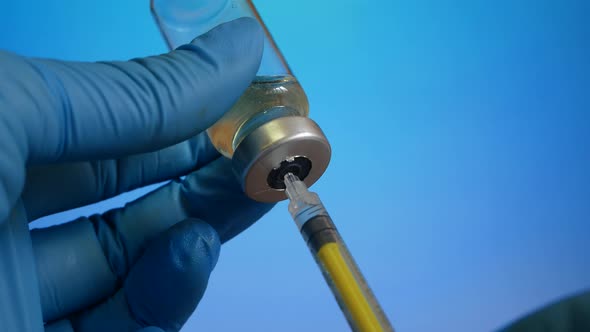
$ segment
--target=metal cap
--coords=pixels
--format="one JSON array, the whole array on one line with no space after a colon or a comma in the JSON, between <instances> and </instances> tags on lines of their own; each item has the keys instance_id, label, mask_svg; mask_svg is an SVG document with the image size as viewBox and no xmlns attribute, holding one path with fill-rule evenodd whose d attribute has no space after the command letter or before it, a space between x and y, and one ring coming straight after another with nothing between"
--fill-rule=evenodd
<instances>
[{"instance_id":1,"label":"metal cap","mask_svg":"<svg viewBox=\"0 0 590 332\"><path fill-rule=\"evenodd\" d=\"M281 174L296 168L306 168L301 176L304 183L309 187L319 179L328 166L331 156L331 147L322 131L314 121L306 117L291 116L275 119L262 125L246 136L236 149L232 158L234 170L241 181L244 192L252 199L262 202L277 202L287 198L284 188L276 185L271 186L270 178L275 174ZM302 160L306 161L301 165L293 165ZM282 177L278 176L282 182Z\"/></svg>"}]
</instances>

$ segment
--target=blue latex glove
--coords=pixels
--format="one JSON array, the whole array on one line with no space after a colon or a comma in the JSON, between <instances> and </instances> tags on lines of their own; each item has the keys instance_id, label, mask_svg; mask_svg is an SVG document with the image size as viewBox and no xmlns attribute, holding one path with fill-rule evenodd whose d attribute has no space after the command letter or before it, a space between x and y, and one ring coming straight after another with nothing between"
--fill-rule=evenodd
<instances>
[{"instance_id":1,"label":"blue latex glove","mask_svg":"<svg viewBox=\"0 0 590 332\"><path fill-rule=\"evenodd\" d=\"M500 332L534 332L538 331L547 332L585 332L590 331L590 291L585 291L580 293L566 297L542 307L497 331Z\"/></svg>"},{"instance_id":2,"label":"blue latex glove","mask_svg":"<svg viewBox=\"0 0 590 332\"><path fill-rule=\"evenodd\" d=\"M24 58L10 53L0 52L0 331L133 331L145 328L150 331L178 331L194 310L204 293L211 272L217 261L221 244L241 232L267 212L273 206L254 202L244 196L231 170L229 161L216 152L203 131L223 115L247 87L257 71L263 49L263 32L253 19L240 19L220 26L169 54L124 62L78 63ZM99 201L129 190L168 179L176 179L123 208L28 233L27 223L40 217Z\"/></svg>"}]
</instances>

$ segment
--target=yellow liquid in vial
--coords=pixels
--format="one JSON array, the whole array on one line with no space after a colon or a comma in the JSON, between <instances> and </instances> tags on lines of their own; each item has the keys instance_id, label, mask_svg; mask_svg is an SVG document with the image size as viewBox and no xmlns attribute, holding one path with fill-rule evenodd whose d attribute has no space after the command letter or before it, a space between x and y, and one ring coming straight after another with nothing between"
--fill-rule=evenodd
<instances>
[{"instance_id":1,"label":"yellow liquid in vial","mask_svg":"<svg viewBox=\"0 0 590 332\"><path fill-rule=\"evenodd\" d=\"M295 77L288 75L286 76L260 76L256 78L230 110L208 130L208 134L213 144L224 156L231 158L238 145L248 134L261 125L276 118L286 116L308 116L309 110L308 100L303 89Z\"/></svg>"}]
</instances>

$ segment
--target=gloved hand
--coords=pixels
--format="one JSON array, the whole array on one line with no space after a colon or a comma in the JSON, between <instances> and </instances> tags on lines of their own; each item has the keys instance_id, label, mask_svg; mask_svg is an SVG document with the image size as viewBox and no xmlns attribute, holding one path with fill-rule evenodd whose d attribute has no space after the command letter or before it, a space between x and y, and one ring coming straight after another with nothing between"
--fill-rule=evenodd
<instances>
[{"instance_id":1,"label":"gloved hand","mask_svg":"<svg viewBox=\"0 0 590 332\"><path fill-rule=\"evenodd\" d=\"M497 332L527 332L532 331L555 332L585 332L590 331L590 291L585 291L571 295L544 306L520 318L499 330Z\"/></svg>"},{"instance_id":2,"label":"gloved hand","mask_svg":"<svg viewBox=\"0 0 590 332\"><path fill-rule=\"evenodd\" d=\"M231 170L229 161L216 152L204 131L226 112L251 82L258 68L263 49L263 32L253 19L240 19L220 26L169 54L123 62L77 63L24 58L7 52L0 52L0 331L92 331L179 330L194 310L204 293L209 276L217 261L221 244L240 233L267 212L273 205L257 203L245 197ZM40 217L103 200L129 190L169 179L175 180L122 208L52 227L28 232L27 223Z\"/></svg>"}]
</instances>

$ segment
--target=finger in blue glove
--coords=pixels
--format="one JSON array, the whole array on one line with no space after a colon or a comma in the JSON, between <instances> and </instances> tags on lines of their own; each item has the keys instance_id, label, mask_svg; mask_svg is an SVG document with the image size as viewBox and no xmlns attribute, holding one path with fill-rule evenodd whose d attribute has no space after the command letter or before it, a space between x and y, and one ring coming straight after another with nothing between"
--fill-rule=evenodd
<instances>
[{"instance_id":1,"label":"finger in blue glove","mask_svg":"<svg viewBox=\"0 0 590 332\"><path fill-rule=\"evenodd\" d=\"M188 219L175 225L152 241L129 273L123 287L114 296L94 307L65 319L49 324L45 331L60 332L78 331L84 332L123 331L121 332L134 331L145 327L160 328L166 331L179 331L196 307L206 288L209 276L217 261L219 255L220 245L216 231L206 223L195 219Z\"/></svg>"}]
</instances>

